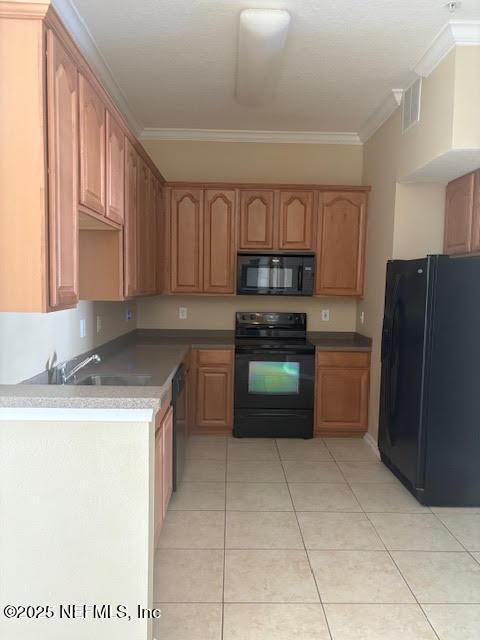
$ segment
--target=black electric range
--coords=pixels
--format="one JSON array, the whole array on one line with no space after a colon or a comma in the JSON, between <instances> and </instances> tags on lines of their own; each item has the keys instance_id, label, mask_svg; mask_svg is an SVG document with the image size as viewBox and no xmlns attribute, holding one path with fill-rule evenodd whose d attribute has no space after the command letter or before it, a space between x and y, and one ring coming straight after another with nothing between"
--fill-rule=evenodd
<instances>
[{"instance_id":1,"label":"black electric range","mask_svg":"<svg viewBox=\"0 0 480 640\"><path fill-rule=\"evenodd\" d=\"M315 348L306 338L306 327L307 319L305 313L265 312L237 312L235 331L235 383L233 435L237 437L276 437L313 438L313 424Z\"/></svg>"}]
</instances>

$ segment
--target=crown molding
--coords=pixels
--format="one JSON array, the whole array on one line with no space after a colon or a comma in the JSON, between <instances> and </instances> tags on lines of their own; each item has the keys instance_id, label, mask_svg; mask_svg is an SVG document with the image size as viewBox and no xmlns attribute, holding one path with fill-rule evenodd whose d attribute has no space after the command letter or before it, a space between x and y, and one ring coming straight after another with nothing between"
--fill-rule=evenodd
<instances>
[{"instance_id":1,"label":"crown molding","mask_svg":"<svg viewBox=\"0 0 480 640\"><path fill-rule=\"evenodd\" d=\"M357 133L351 132L280 131L231 130L197 129L145 128L140 136L140 140L190 141L235 142L264 143L282 143L315 144L358 145L362 143Z\"/></svg>"},{"instance_id":2,"label":"crown molding","mask_svg":"<svg viewBox=\"0 0 480 640\"><path fill-rule=\"evenodd\" d=\"M82 17L71 0L52 0L52 5L68 30L73 39L89 63L99 76L105 88L108 92L127 121L133 132L138 136L143 128L132 112L122 91L114 78L113 74Z\"/></svg>"},{"instance_id":3,"label":"crown molding","mask_svg":"<svg viewBox=\"0 0 480 640\"><path fill-rule=\"evenodd\" d=\"M438 65L448 54L455 46L471 46L480 45L480 21L450 21L437 35L417 64L414 69L417 74L423 77L428 77Z\"/></svg>"},{"instance_id":4,"label":"crown molding","mask_svg":"<svg viewBox=\"0 0 480 640\"><path fill-rule=\"evenodd\" d=\"M40 2L11 2L0 0L0 18L27 19L43 19L48 11L50 5L50 1Z\"/></svg>"},{"instance_id":5,"label":"crown molding","mask_svg":"<svg viewBox=\"0 0 480 640\"><path fill-rule=\"evenodd\" d=\"M391 91L375 110L372 114L360 129L358 134L362 143L366 142L381 126L393 113L397 109L401 103L403 93L403 89L392 89Z\"/></svg>"}]
</instances>

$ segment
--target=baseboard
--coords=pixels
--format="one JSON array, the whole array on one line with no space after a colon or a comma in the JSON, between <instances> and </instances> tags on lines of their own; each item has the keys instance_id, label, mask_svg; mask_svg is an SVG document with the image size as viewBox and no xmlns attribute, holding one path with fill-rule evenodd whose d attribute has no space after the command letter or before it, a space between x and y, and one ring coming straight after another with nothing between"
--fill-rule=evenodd
<instances>
[{"instance_id":1,"label":"baseboard","mask_svg":"<svg viewBox=\"0 0 480 640\"><path fill-rule=\"evenodd\" d=\"M379 459L380 457L380 453L377 444L376 440L373 438L371 434L367 432L364 436L364 439L367 444L372 448L375 454Z\"/></svg>"}]
</instances>

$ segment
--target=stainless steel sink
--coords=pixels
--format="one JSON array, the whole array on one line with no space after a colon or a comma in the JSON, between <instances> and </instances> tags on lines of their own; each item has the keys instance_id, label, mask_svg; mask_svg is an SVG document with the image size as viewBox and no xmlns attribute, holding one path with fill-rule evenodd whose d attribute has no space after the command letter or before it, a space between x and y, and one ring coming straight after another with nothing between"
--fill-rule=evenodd
<instances>
[{"instance_id":1,"label":"stainless steel sink","mask_svg":"<svg viewBox=\"0 0 480 640\"><path fill-rule=\"evenodd\" d=\"M96 375L91 375L81 378L74 383L76 385L112 386L146 386L150 384L152 380L152 375L138 374L110 375L94 374Z\"/></svg>"}]
</instances>

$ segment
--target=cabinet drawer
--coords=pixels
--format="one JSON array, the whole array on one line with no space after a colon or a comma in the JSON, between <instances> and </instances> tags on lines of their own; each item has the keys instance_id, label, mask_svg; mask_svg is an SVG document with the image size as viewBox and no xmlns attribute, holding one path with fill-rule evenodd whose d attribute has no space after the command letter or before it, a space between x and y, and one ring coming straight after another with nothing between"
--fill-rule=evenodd
<instances>
[{"instance_id":1,"label":"cabinet drawer","mask_svg":"<svg viewBox=\"0 0 480 640\"><path fill-rule=\"evenodd\" d=\"M197 349L197 362L199 366L206 365L231 365L233 361L233 350L201 349Z\"/></svg>"},{"instance_id":2,"label":"cabinet drawer","mask_svg":"<svg viewBox=\"0 0 480 640\"><path fill-rule=\"evenodd\" d=\"M316 353L316 361L317 367L330 367L353 368L368 368L370 363L370 352L335 352L321 351Z\"/></svg>"}]
</instances>

